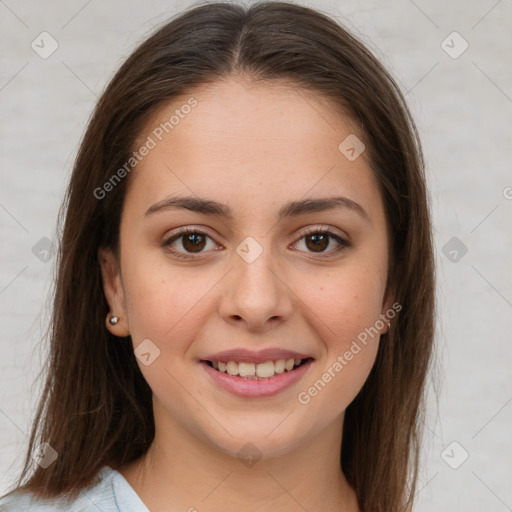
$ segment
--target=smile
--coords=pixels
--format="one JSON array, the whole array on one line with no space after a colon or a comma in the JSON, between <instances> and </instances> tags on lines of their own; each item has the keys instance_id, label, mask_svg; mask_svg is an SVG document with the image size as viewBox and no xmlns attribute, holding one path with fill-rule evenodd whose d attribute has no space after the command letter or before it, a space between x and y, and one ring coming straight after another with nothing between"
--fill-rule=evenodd
<instances>
[{"instance_id":1,"label":"smile","mask_svg":"<svg viewBox=\"0 0 512 512\"><path fill-rule=\"evenodd\" d=\"M237 376L251 380L267 379L293 370L307 360L290 358L284 359L271 360L259 363L230 361L206 361L209 365L220 372L228 374L232 376Z\"/></svg>"},{"instance_id":2,"label":"smile","mask_svg":"<svg viewBox=\"0 0 512 512\"><path fill-rule=\"evenodd\" d=\"M304 377L314 362L313 358L309 357L305 359L281 359L265 361L260 363L237 361L216 361L204 360L200 361L200 365L212 380L216 387L240 397L247 398L270 397L278 394L292 386Z\"/></svg>"}]
</instances>

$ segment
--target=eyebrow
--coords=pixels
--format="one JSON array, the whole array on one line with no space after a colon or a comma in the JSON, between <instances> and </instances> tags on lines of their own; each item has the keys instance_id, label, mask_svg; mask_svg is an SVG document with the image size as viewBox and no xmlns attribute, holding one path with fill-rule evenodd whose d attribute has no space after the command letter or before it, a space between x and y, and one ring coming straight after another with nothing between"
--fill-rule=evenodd
<instances>
[{"instance_id":1,"label":"eyebrow","mask_svg":"<svg viewBox=\"0 0 512 512\"><path fill-rule=\"evenodd\" d=\"M309 213L321 212L331 210L338 208L346 209L357 213L368 222L371 222L369 215L360 204L348 198L339 196L337 197L307 199L289 202L282 206L278 213L278 221L288 217L294 217ZM150 206L143 216L148 217L158 212L180 208L189 210L206 215L219 215L227 219L233 220L233 214L231 209L226 205L210 200L189 196L181 197L169 197Z\"/></svg>"}]
</instances>

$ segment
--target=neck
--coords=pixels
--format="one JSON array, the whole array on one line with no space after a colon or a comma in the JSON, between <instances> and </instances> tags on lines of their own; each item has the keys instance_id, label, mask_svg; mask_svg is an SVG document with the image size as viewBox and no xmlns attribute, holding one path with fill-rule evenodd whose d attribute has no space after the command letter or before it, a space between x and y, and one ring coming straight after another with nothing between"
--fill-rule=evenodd
<instances>
[{"instance_id":1,"label":"neck","mask_svg":"<svg viewBox=\"0 0 512 512\"><path fill-rule=\"evenodd\" d=\"M166 419L165 428L158 428L162 423L156 422L155 438L146 454L136 461L118 469L151 511L169 511L180 510L205 512L210 511L238 512L242 508L250 511L275 509L284 512L295 512L299 510L322 510L328 512L359 512L355 493L340 468L341 435L343 423L343 415L323 431L316 433L279 456L262 456L254 446L248 445L236 456L224 452L206 439L201 439L170 418Z\"/></svg>"}]
</instances>

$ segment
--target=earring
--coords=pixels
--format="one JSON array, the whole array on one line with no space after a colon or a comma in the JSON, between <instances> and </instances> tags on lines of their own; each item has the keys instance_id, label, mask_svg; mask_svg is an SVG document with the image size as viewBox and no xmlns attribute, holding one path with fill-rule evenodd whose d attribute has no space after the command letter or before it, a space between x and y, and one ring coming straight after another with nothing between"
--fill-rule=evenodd
<instances>
[{"instance_id":1,"label":"earring","mask_svg":"<svg viewBox=\"0 0 512 512\"><path fill-rule=\"evenodd\" d=\"M119 318L116 316L112 316L111 318L110 316L109 323L112 325L116 325L118 322Z\"/></svg>"}]
</instances>

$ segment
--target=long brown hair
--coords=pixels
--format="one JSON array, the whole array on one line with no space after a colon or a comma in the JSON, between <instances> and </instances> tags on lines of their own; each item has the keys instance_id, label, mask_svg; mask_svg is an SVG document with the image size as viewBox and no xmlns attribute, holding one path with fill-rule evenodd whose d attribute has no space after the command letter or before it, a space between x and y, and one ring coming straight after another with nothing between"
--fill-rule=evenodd
<instances>
[{"instance_id":1,"label":"long brown hair","mask_svg":"<svg viewBox=\"0 0 512 512\"><path fill-rule=\"evenodd\" d=\"M52 315L48 336L50 344L45 386L35 417L24 465L16 488L34 491L40 497L54 497L67 491L73 496L92 482L104 464L117 468L144 455L154 438L151 390L137 366L130 337L118 339L105 328L105 318L109 310L104 294L98 256L99 247L111 248L118 256L120 215L130 175L118 183L101 200L96 193L130 158L134 143L150 116L165 103L201 85L242 72L257 80L281 79L329 99L362 127L368 146L371 166L381 189L391 234L391 256L388 283L402 309L381 341L374 367L356 399L346 408L340 465L356 493L362 511L399 512L412 508L418 474L426 383L433 355L435 300L433 245L423 158L416 128L397 84L366 47L327 14L287 2L264 2L247 7L230 3L195 5L163 25L134 51L114 76L99 101L82 140L64 202L59 213L59 226L65 216L58 252ZM59 455L47 469L32 463L37 445L46 441Z\"/></svg>"}]
</instances>

